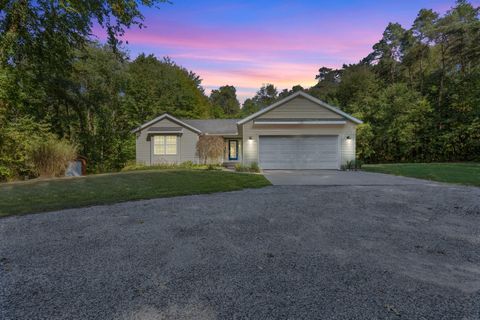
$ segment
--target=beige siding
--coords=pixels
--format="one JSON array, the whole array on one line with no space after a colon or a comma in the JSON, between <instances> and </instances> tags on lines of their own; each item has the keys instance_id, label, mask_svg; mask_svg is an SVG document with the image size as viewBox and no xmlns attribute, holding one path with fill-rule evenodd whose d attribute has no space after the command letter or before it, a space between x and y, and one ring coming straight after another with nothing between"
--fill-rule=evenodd
<instances>
[{"instance_id":1,"label":"beige siding","mask_svg":"<svg viewBox=\"0 0 480 320\"><path fill-rule=\"evenodd\" d=\"M321 118L334 119L342 119L342 116L338 115L338 114L311 101L302 97L297 97L282 105L258 117L258 119L265 119L272 118L279 119L283 118L296 119L294 118L301 119Z\"/></svg>"},{"instance_id":2,"label":"beige siding","mask_svg":"<svg viewBox=\"0 0 480 320\"><path fill-rule=\"evenodd\" d=\"M259 136L264 135L277 135L281 136L290 135L336 135L340 136L340 148L341 164L345 164L349 160L353 160L355 157L355 135L356 125L349 121L344 125L254 125L253 120L244 124L242 129L244 138L243 141L243 151L244 161L247 165L252 162L259 162L258 153L258 146ZM351 137L351 142L346 140L347 135ZM253 140L248 140L250 136ZM265 115L268 116L269 112Z\"/></svg>"},{"instance_id":3,"label":"beige siding","mask_svg":"<svg viewBox=\"0 0 480 320\"><path fill-rule=\"evenodd\" d=\"M198 140L198 134L186 128L183 128L183 134L177 137L177 155L153 155L153 141L152 134L148 135L148 126L141 131L136 133L136 161L141 164L150 165L161 163L179 163L187 161L198 162L198 158L196 155L196 144ZM164 127L180 127L180 125L167 119L162 120L151 125L151 126Z\"/></svg>"}]
</instances>

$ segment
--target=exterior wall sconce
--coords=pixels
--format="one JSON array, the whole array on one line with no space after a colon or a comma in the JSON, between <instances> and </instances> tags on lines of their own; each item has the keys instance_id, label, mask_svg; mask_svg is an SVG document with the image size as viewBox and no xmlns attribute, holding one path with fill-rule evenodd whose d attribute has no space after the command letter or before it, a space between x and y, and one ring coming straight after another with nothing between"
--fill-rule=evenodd
<instances>
[{"instance_id":1,"label":"exterior wall sconce","mask_svg":"<svg viewBox=\"0 0 480 320\"><path fill-rule=\"evenodd\" d=\"M254 139L252 138L251 136L247 139L251 141L252 140Z\"/></svg>"},{"instance_id":2,"label":"exterior wall sconce","mask_svg":"<svg viewBox=\"0 0 480 320\"><path fill-rule=\"evenodd\" d=\"M351 138L352 137L348 136L347 135L346 140L351 140Z\"/></svg>"}]
</instances>

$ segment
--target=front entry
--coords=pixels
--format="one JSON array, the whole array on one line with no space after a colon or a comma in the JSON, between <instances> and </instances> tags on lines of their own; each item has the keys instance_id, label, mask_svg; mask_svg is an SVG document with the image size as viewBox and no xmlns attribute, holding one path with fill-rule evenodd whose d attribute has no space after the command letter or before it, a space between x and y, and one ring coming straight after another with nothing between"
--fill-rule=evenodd
<instances>
[{"instance_id":1,"label":"front entry","mask_svg":"<svg viewBox=\"0 0 480 320\"><path fill-rule=\"evenodd\" d=\"M228 145L228 156L229 160L238 160L238 140L229 140Z\"/></svg>"}]
</instances>

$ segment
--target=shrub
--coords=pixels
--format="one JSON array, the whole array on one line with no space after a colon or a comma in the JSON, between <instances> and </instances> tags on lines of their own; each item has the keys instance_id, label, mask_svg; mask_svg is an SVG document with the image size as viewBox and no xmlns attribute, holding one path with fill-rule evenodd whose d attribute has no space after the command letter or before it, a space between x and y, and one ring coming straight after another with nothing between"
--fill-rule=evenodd
<instances>
[{"instance_id":1,"label":"shrub","mask_svg":"<svg viewBox=\"0 0 480 320\"><path fill-rule=\"evenodd\" d=\"M7 181L12 176L12 172L8 167L1 165L0 166L0 181Z\"/></svg>"},{"instance_id":2,"label":"shrub","mask_svg":"<svg viewBox=\"0 0 480 320\"><path fill-rule=\"evenodd\" d=\"M347 161L346 164L345 164L341 166L341 170L345 171L346 170L357 170L362 168L363 162L360 160L349 160L351 161Z\"/></svg>"},{"instance_id":3,"label":"shrub","mask_svg":"<svg viewBox=\"0 0 480 320\"><path fill-rule=\"evenodd\" d=\"M244 172L248 171L247 167L241 164L242 163L238 163L236 164L235 165L235 171L240 172Z\"/></svg>"},{"instance_id":4,"label":"shrub","mask_svg":"<svg viewBox=\"0 0 480 320\"><path fill-rule=\"evenodd\" d=\"M179 164L175 163L170 163L166 162L162 163L158 163L150 166L141 163L137 163L134 161L130 161L121 171L126 171L149 170L155 170L178 169L200 169L215 170L219 169L220 165L218 164L211 164L207 165L201 164L196 164L191 161L186 161Z\"/></svg>"},{"instance_id":5,"label":"shrub","mask_svg":"<svg viewBox=\"0 0 480 320\"><path fill-rule=\"evenodd\" d=\"M358 159L356 160L355 161L355 169L361 169L363 165L363 161Z\"/></svg>"},{"instance_id":6,"label":"shrub","mask_svg":"<svg viewBox=\"0 0 480 320\"><path fill-rule=\"evenodd\" d=\"M250 166L250 170L253 172L258 172L256 173L260 172L260 168L257 162L252 162Z\"/></svg>"},{"instance_id":7,"label":"shrub","mask_svg":"<svg viewBox=\"0 0 480 320\"><path fill-rule=\"evenodd\" d=\"M29 157L31 147L36 145L52 136L49 126L30 117L21 117L13 121L7 120L0 111L0 182L13 180L27 176L35 176L36 174Z\"/></svg>"},{"instance_id":8,"label":"shrub","mask_svg":"<svg viewBox=\"0 0 480 320\"><path fill-rule=\"evenodd\" d=\"M198 140L196 146L196 151L202 163L207 164L208 161L212 162L217 162L222 156L225 150L225 145L223 137L217 136L201 135Z\"/></svg>"},{"instance_id":9,"label":"shrub","mask_svg":"<svg viewBox=\"0 0 480 320\"><path fill-rule=\"evenodd\" d=\"M182 163L181 162L180 167L185 168L194 168L196 165L191 161L186 161Z\"/></svg>"},{"instance_id":10,"label":"shrub","mask_svg":"<svg viewBox=\"0 0 480 320\"><path fill-rule=\"evenodd\" d=\"M40 177L51 177L60 176L64 174L69 162L75 159L76 155L76 147L67 141L65 140L59 140L51 137L31 147L30 158L35 171Z\"/></svg>"},{"instance_id":11,"label":"shrub","mask_svg":"<svg viewBox=\"0 0 480 320\"><path fill-rule=\"evenodd\" d=\"M352 170L354 166L354 164L353 160L348 160L350 161L347 161L345 165L347 171L348 170Z\"/></svg>"},{"instance_id":12,"label":"shrub","mask_svg":"<svg viewBox=\"0 0 480 320\"><path fill-rule=\"evenodd\" d=\"M250 166L237 163L235 166L235 170L238 172L260 172L260 168L258 164L259 163L253 162L250 165Z\"/></svg>"}]
</instances>

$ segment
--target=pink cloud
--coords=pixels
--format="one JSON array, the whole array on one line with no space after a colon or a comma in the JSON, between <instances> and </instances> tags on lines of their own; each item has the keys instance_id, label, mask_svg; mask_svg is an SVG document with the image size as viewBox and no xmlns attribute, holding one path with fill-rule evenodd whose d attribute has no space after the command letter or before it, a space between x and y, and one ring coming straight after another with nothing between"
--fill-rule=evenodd
<instances>
[{"instance_id":1,"label":"pink cloud","mask_svg":"<svg viewBox=\"0 0 480 320\"><path fill-rule=\"evenodd\" d=\"M372 34L366 30L356 30L347 34L340 35L333 31L327 33L323 32L319 33L314 31L309 33L303 32L293 35L264 31L256 29L226 30L204 27L195 27L174 23L161 22L143 30L129 30L124 37L129 43L153 46L171 47L189 49L226 50L230 51L234 50L253 52L271 52L278 51L283 52L294 51L317 52L328 54L337 54L353 49L368 48L378 40L378 34Z\"/></svg>"},{"instance_id":2,"label":"pink cloud","mask_svg":"<svg viewBox=\"0 0 480 320\"><path fill-rule=\"evenodd\" d=\"M358 28L345 33L340 26L331 25L331 29L317 28L296 29L290 32L264 29L257 27L230 27L225 29L205 26L189 25L173 21L150 21L148 28L140 30L134 29L128 31L123 38L132 46L147 48L160 56L169 56L183 66L197 73L203 80L203 85L209 88L216 88L222 85L230 84L243 89L239 90L239 97L243 100L254 93L263 83L273 83L280 89L291 87L298 84L308 88L316 83L314 78L320 66L338 68L344 63L354 63L370 52L372 44L376 42L381 35L366 28ZM102 36L101 32L96 31L95 34Z\"/></svg>"}]
</instances>

